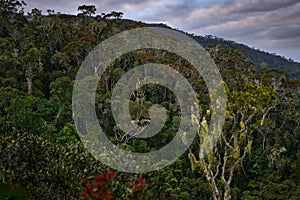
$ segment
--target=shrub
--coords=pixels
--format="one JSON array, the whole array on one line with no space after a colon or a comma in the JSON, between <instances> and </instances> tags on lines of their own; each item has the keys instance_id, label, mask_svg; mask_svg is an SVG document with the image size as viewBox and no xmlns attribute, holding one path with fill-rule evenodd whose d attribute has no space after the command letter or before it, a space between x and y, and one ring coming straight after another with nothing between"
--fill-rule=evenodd
<instances>
[{"instance_id":1,"label":"shrub","mask_svg":"<svg viewBox=\"0 0 300 200\"><path fill-rule=\"evenodd\" d=\"M85 177L109 170L103 165L97 161L87 152L79 141L77 142L72 141L68 142L63 145L57 145L51 140L29 134L18 134L6 137L0 136L0 149L1 153L0 160L0 185L4 185L9 188L14 187L23 187L32 199L79 199L80 181Z\"/></svg>"},{"instance_id":2,"label":"shrub","mask_svg":"<svg viewBox=\"0 0 300 200\"><path fill-rule=\"evenodd\" d=\"M116 173L112 171L108 171L107 173L103 173L89 178L90 179L85 178L81 183L82 189L80 193L81 198L85 200L105 200L122 199L126 200L127 199L143 199L144 195L144 191L147 185L141 175L133 181L124 183L124 181L120 181L116 175Z\"/></svg>"}]
</instances>

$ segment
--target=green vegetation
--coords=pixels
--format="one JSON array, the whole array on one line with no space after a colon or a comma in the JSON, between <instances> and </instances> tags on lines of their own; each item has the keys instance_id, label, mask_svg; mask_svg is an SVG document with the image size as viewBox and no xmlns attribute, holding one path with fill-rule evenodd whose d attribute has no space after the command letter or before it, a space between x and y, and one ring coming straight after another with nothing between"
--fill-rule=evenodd
<instances>
[{"instance_id":1,"label":"green vegetation","mask_svg":"<svg viewBox=\"0 0 300 200\"><path fill-rule=\"evenodd\" d=\"M188 35L198 42L204 47L208 47L213 44L215 45L219 45L225 48L233 48L231 47L238 48L241 52L241 54L249 61L253 62L253 67L259 70L263 68L269 68L284 69L288 74L291 79L295 79L300 80L300 62L294 62L291 58L288 59L282 56L271 53L265 52L259 49L251 48L243 44L236 43L236 42L210 35L202 36L191 34L175 29ZM155 26L165 28L171 28L164 24L142 24L148 26Z\"/></svg>"},{"instance_id":2,"label":"green vegetation","mask_svg":"<svg viewBox=\"0 0 300 200\"><path fill-rule=\"evenodd\" d=\"M130 107L132 121L144 126L149 116L148 110L154 104L161 104L166 108L168 115L167 121L160 133L148 140L128 138L116 125L111 112L110 101L113 88L122 75L136 66L147 63L157 63L166 64L175 69L191 83L197 93L200 111L199 134L188 151L171 165L161 170L141 175L118 172L114 174L109 169L91 156L78 138L77 132L72 120L72 90L75 77L82 61L95 46L107 38L120 32L147 25L140 22L121 19L123 13L114 11L110 13L95 16L96 7L88 5L78 6L80 12L77 16L62 14L48 9L48 15L41 15L41 10L35 9L25 16L23 10L24 3L16 0L0 0L0 183L0 199L91 199L89 185L97 188L98 178L111 174L106 180L107 187L101 195L108 194L107 198L124 199L284 199L298 199L300 195L300 81L294 79L299 78L299 64L271 55L264 57L263 53L236 45L225 46L229 41L222 41L222 45L210 45L218 42L210 37L204 37L207 49L220 71L226 86L228 101L226 119L222 136L213 151L203 158L199 157L199 144L207 133L206 127L210 121L209 102L209 93L201 76L187 61L172 53L154 49L138 50L122 56L114 61L101 78L97 87L96 102L96 111L99 123L112 142L121 148L141 152L155 151L170 141L177 132L180 121L180 108L175 96L171 91L161 86L150 84L140 88L131 96ZM266 67L256 71L259 63L267 63Z\"/></svg>"}]
</instances>

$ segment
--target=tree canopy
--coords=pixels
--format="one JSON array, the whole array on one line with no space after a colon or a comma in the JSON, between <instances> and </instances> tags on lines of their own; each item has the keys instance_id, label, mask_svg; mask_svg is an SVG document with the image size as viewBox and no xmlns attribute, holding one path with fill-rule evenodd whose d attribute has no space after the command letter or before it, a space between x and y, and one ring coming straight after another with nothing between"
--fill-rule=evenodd
<instances>
[{"instance_id":1,"label":"tree canopy","mask_svg":"<svg viewBox=\"0 0 300 200\"><path fill-rule=\"evenodd\" d=\"M51 9L46 16L37 8L25 15L24 10L25 2L14 0L0 0L0 131L0 199L16 198L29 199L88 199L99 184L99 178L109 180L104 191L118 199L282 199L298 199L300 195L300 82L288 71L284 71L285 66L273 68L262 68L256 70L257 61L266 62L264 56L256 58L253 65L252 54L246 57L242 49L214 44L217 38L206 37L206 49L218 68L226 86L227 102L226 118L221 137L212 151L201 157L205 147L201 146L211 121L210 95L203 78L189 62L176 54L162 50L152 49L142 49L119 56L104 72L99 81L95 97L96 119L108 137L114 144L123 149L138 152L156 151L171 141L177 132L181 121L180 105L174 93L161 85L149 84L139 88L130 96L129 106L132 123L143 126L151 123L149 111L154 104L160 104L166 109L167 119L160 132L149 139L134 138L120 129L115 122L111 109L112 92L118 81L126 72L140 65L150 63L165 64L177 71L194 87L199 105L199 133L188 151L171 165L163 169L142 175L119 172L115 173L91 156L79 139L72 117L72 92L77 72L86 56L102 41L120 32L149 25L145 23L122 19L123 13L115 11L95 17L97 9L94 5L84 5L77 7L81 14L77 16L59 13ZM86 124L91 130L95 124ZM87 195L83 191L92 193Z\"/></svg>"}]
</instances>

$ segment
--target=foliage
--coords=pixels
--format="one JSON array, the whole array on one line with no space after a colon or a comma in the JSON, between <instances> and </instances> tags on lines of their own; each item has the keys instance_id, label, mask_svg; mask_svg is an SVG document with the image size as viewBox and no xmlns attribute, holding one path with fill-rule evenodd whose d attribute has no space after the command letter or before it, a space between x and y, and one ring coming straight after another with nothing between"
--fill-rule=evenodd
<instances>
[{"instance_id":1,"label":"foliage","mask_svg":"<svg viewBox=\"0 0 300 200\"><path fill-rule=\"evenodd\" d=\"M79 184L86 178L90 185L97 184L96 177L109 170L90 155L79 141L76 129L72 121L72 90L76 74L83 60L94 47L104 40L120 32L149 25L144 23L122 18L123 13L115 11L105 14L97 15L95 5L83 5L78 7L80 13L76 16L48 10L48 15L42 15L42 11L36 8L24 16L24 2L15 0L0 0L0 152L0 199L13 195L17 198L42 199L78 199L83 186ZM212 199L212 186L218 189L220 198L224 198L241 199L298 199L300 191L300 112L299 80L290 80L299 78L299 64L275 55L255 50L235 43L211 36L191 36L205 46L219 69L226 87L228 107L222 137L213 152L202 160L195 156L191 157L192 171L187 152L171 165L163 169L143 175L149 185L143 194L145 199ZM210 99L208 90L200 74L184 59L172 53L154 49L147 49L131 52L118 58L109 66L100 79L97 89L95 108L99 123L111 141L123 149L138 152L147 152L159 149L171 140L178 130L180 122L180 107L175 95L167 88L151 84L141 87L132 94L129 104L132 122L145 127L149 122L149 108L155 104L161 104L166 108L168 117L162 131L148 140L132 138L117 127L111 112L110 98L115 85L124 74L136 66L148 63L167 64L185 77L195 89L199 103L202 135L198 135L189 151L197 155L201 143L206 133L205 131L210 122ZM134 191L144 188L137 186L145 183L135 175L119 172L107 182L111 195L119 198L137 199ZM151 26L166 27L162 24L151 24Z\"/></svg>"},{"instance_id":2,"label":"foliage","mask_svg":"<svg viewBox=\"0 0 300 200\"><path fill-rule=\"evenodd\" d=\"M82 188L80 193L80 197L87 200L92 199L98 200L123 199L143 199L144 195L144 191L147 186L142 176L138 177L132 182L126 182L125 184L116 179L116 172L112 171L108 171L108 172L97 175L88 179L86 178L81 182Z\"/></svg>"},{"instance_id":3,"label":"foliage","mask_svg":"<svg viewBox=\"0 0 300 200\"><path fill-rule=\"evenodd\" d=\"M78 198L79 190L79 183L84 177L93 175L95 173L101 173L107 169L100 163L95 161L81 145L79 142L72 142L64 143L64 145L58 145L50 140L37 136L22 133L22 134L13 135L5 138L1 137L0 144L1 155L0 160L1 165L0 168L0 183L6 185L8 187L14 186L14 188L18 186L23 187L32 199L67 199Z\"/></svg>"}]
</instances>

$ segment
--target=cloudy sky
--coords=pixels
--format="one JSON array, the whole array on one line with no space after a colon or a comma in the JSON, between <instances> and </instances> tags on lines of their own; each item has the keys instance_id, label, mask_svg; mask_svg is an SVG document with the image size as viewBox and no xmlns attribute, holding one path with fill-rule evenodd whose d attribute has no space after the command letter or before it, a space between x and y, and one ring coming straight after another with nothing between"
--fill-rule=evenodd
<instances>
[{"instance_id":1,"label":"cloudy sky","mask_svg":"<svg viewBox=\"0 0 300 200\"><path fill-rule=\"evenodd\" d=\"M300 62L300 0L50 0L26 0L27 6L27 11L35 7L43 10L45 15L47 9L53 9L57 12L76 14L78 5L95 5L97 8L97 14L104 12L108 13L112 11L122 11L125 18L147 22L151 22L164 23L174 28L178 28L184 31L198 35L212 35L231 40L253 47L290 58L296 61Z\"/></svg>"}]
</instances>

